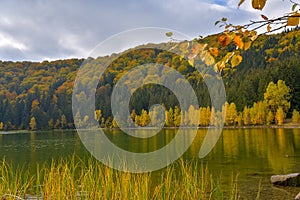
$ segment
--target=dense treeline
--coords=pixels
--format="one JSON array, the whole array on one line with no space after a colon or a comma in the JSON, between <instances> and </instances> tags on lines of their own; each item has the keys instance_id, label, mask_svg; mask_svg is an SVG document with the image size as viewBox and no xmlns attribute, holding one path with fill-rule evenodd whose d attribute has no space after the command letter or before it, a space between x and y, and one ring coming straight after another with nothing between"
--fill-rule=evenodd
<instances>
[{"instance_id":1,"label":"dense treeline","mask_svg":"<svg viewBox=\"0 0 300 200\"><path fill-rule=\"evenodd\" d=\"M63 128L74 128L71 103L72 90L77 71L83 61L82 59L71 59L50 62L46 61L40 63L34 62L0 62L0 129L40 129ZM224 80L226 88L228 102L233 102L237 113L234 123L238 123L242 118L243 124L261 124L249 119L245 121L245 108L264 107L259 105L264 99L264 94L270 81L276 83L282 79L290 89L291 103L289 110L284 111L288 117L297 118L294 110L300 110L300 30L295 30L275 35L263 36L258 39L249 50L243 53L243 62L234 70L225 73ZM96 93L96 109L100 111L99 123L108 127L113 126L114 121L111 115L110 95L117 80L129 70L137 66L148 63L162 64L175 69L186 77L196 93L202 110L213 112L210 108L210 98L203 78L187 61L172 53L154 48L146 48L127 52L114 61L105 72L104 76L100 78ZM135 92L130 101L130 109L135 111L134 120L141 121L144 112L149 116L149 106L158 103L164 105L167 110L177 114L181 112L178 106L178 101L173 93L164 87L155 85L148 85ZM166 124L166 126L177 126L179 118L177 119ZM89 120L78 112L77 117L83 122ZM268 112L264 116L263 124L267 124ZM203 126L208 125L206 119L198 123ZM276 112L272 112L273 118L272 122L276 121ZM103 61L109 57L97 58ZM215 40L213 36L206 40ZM188 117L182 120L188 121Z\"/></svg>"},{"instance_id":2,"label":"dense treeline","mask_svg":"<svg viewBox=\"0 0 300 200\"><path fill-rule=\"evenodd\" d=\"M167 111L165 107L165 118L164 122L166 127L177 127L181 126L188 127L203 126L201 127L212 126L220 126L222 121L223 121L226 126L237 126L260 125L270 125L272 124L283 125L287 112L290 108L290 88L286 85L284 81L280 80L276 83L270 82L265 92L263 101L254 102L252 107L245 106L243 110L239 112L234 102L228 103L227 101L222 108L222 110L217 111L214 107L210 108L210 106L197 108L191 105L187 110L181 110L179 106L171 107ZM144 127L144 126L155 127L159 126L161 117L159 111L156 107L148 111L143 109L142 110L140 116L133 109L130 116L130 117L135 123L135 127L139 126ZM94 117L102 127L113 128L118 128L119 123L116 123L115 119L109 118L106 121L102 114L101 110L96 110ZM294 109L292 115L292 124L298 124L300 121L300 115L298 111ZM85 116L83 121L80 121L81 126L89 126L88 116ZM127 128L128 124L126 124Z\"/></svg>"}]
</instances>

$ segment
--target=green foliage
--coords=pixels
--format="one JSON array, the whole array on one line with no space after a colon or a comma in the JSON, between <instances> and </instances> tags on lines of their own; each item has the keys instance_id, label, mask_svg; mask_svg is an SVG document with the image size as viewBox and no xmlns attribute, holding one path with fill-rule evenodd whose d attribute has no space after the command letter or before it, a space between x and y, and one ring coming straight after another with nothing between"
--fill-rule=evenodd
<instances>
[{"instance_id":1,"label":"green foliage","mask_svg":"<svg viewBox=\"0 0 300 200\"><path fill-rule=\"evenodd\" d=\"M278 80L277 84L275 84L272 82L270 82L264 94L264 101L265 101L268 108L274 113L278 110L279 107L281 107L285 113L289 110L290 106L290 101L289 103L290 95L290 88L287 86L286 85L284 81L280 80Z\"/></svg>"}]
</instances>

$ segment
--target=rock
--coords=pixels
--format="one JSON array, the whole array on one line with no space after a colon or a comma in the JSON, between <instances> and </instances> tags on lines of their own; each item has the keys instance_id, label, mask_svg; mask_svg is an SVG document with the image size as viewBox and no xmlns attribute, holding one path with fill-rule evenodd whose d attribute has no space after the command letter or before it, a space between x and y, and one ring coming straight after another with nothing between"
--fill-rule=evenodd
<instances>
[{"instance_id":1,"label":"rock","mask_svg":"<svg viewBox=\"0 0 300 200\"><path fill-rule=\"evenodd\" d=\"M300 186L300 173L292 173L294 174L280 175L275 175L271 176L271 183L275 185L290 186Z\"/></svg>"},{"instance_id":2,"label":"rock","mask_svg":"<svg viewBox=\"0 0 300 200\"><path fill-rule=\"evenodd\" d=\"M300 191L297 196L296 195L295 200L300 200Z\"/></svg>"}]
</instances>

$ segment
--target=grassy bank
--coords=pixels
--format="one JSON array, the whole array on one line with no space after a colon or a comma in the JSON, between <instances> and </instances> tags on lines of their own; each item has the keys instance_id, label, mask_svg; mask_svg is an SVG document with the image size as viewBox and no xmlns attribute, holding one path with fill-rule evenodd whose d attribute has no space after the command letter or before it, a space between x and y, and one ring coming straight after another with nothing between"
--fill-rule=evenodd
<instances>
[{"instance_id":1,"label":"grassy bank","mask_svg":"<svg viewBox=\"0 0 300 200\"><path fill-rule=\"evenodd\" d=\"M134 174L117 171L107 167L92 159L84 161L74 158L53 162L49 165L38 166L34 173L30 173L26 167L14 167L3 160L0 165L0 199L27 199L32 196L38 199L102 199L139 199L143 200L148 199L239 199L236 177L233 176L231 183L228 183L229 190L223 190L220 177L212 177L207 167L199 165L195 162L191 163L186 163L181 160L162 170L157 174L152 173Z\"/></svg>"}]
</instances>

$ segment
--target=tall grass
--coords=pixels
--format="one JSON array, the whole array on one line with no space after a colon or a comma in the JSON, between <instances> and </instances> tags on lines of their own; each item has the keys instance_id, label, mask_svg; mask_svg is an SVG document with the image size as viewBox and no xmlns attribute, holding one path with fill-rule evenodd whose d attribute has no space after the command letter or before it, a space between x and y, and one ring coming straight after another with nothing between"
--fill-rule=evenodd
<instances>
[{"instance_id":1,"label":"tall grass","mask_svg":"<svg viewBox=\"0 0 300 200\"><path fill-rule=\"evenodd\" d=\"M32 174L24 167L15 167L4 160L0 164L0 199L27 199L30 195L38 199L50 200L81 199L122 199L126 200L131 199L140 199L142 200L153 199L238 199L239 198L236 180L234 176L231 185L231 189L226 195L222 189L221 178L215 178L210 174L207 166L193 162L187 162L180 160L172 165L158 172L150 173L134 174L118 171L105 166L93 159L89 159L85 161L73 157L70 159L64 159L57 161L53 160L51 164L45 164L37 167L36 171Z\"/></svg>"}]
</instances>

